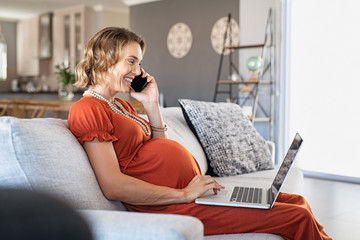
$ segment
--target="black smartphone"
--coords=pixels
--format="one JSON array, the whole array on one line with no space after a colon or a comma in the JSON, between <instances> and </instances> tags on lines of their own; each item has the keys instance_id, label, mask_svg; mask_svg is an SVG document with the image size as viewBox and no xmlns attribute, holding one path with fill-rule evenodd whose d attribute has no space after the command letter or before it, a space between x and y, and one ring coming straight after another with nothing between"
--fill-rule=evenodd
<instances>
[{"instance_id":1,"label":"black smartphone","mask_svg":"<svg viewBox=\"0 0 360 240\"><path fill-rule=\"evenodd\" d=\"M133 80L131 84L131 88L135 91L138 92L140 92L146 87L147 83L147 78L143 78L140 74L139 76L136 76Z\"/></svg>"}]
</instances>

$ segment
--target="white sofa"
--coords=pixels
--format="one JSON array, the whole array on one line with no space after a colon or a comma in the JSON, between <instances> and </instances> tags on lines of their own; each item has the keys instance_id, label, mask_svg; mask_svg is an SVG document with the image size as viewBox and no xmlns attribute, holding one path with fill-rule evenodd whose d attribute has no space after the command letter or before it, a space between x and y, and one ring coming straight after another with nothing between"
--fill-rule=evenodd
<instances>
[{"instance_id":1,"label":"white sofa","mask_svg":"<svg viewBox=\"0 0 360 240\"><path fill-rule=\"evenodd\" d=\"M102 194L83 148L69 130L65 120L48 118L40 119L19 119L11 117L0 117L0 188L21 188L47 192L67 202L83 216L89 224L95 239L99 240L126 239L162 239L166 240L177 239L195 240L202 239L247 240L251 239L262 240L273 240L282 238L273 234L248 233L221 235L203 236L203 224L197 219L192 217L166 214L153 214L128 212L121 202L108 201ZM177 141L186 147L198 161L203 173L208 169L205 155L198 141L187 125L180 108L163 108L164 119L168 126L168 133L170 138ZM275 169L230 177L217 178L220 183L237 181L248 182L254 182L259 186L269 186L277 170ZM303 183L303 176L301 170L293 166L283 188L285 192L301 194ZM274 145L269 142L270 149L274 154Z\"/></svg>"}]
</instances>

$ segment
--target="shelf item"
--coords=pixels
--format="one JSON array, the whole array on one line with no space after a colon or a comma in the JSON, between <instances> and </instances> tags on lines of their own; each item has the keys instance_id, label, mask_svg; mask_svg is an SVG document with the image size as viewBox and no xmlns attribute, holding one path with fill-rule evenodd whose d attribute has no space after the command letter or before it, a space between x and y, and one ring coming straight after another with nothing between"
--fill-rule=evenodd
<instances>
[{"instance_id":1,"label":"shelf item","mask_svg":"<svg viewBox=\"0 0 360 240\"><path fill-rule=\"evenodd\" d=\"M258 84L259 82L258 80L257 82L238 80L239 81L227 80L218 80L217 83L220 84ZM272 83L270 80L261 80L261 83L264 84L268 85Z\"/></svg>"},{"instance_id":2,"label":"shelf item","mask_svg":"<svg viewBox=\"0 0 360 240\"><path fill-rule=\"evenodd\" d=\"M223 50L220 59L213 102L216 102L219 94L226 94L228 97L228 101L238 103L242 108L247 102L252 102L252 115L248 117L253 123L258 122L268 122L270 125L270 140L273 140L274 112L274 91L273 91L275 83L274 75L274 47L272 41L273 32L272 9L269 9L265 31L265 38L264 43L259 44L239 45L235 45L225 46L228 37L231 37L231 29L229 24L226 26L230 31L225 31ZM256 78L251 78L256 80L245 81L245 80L220 80L225 49L239 50L248 49L252 48L262 48L261 56L263 63ZM241 76L238 70L233 63L232 58L232 54L229 54L230 61L229 76ZM261 94L269 98L265 101L270 103L270 111L264 108L260 98ZM234 85L239 85L234 97L233 88ZM269 73L268 79L264 79L265 73ZM227 90L223 87L220 90L220 86L228 86ZM231 16L229 13L228 22L230 22Z\"/></svg>"},{"instance_id":3,"label":"shelf item","mask_svg":"<svg viewBox=\"0 0 360 240\"><path fill-rule=\"evenodd\" d=\"M239 49L254 48L260 48L264 47L264 44L253 44L251 45L237 45L225 46L226 49Z\"/></svg>"}]
</instances>

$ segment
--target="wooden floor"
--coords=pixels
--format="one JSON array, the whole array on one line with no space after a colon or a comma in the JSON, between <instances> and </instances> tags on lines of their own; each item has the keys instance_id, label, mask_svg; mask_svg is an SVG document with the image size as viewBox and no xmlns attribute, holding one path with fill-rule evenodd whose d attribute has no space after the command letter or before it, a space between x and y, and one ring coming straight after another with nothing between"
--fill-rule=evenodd
<instances>
[{"instance_id":1,"label":"wooden floor","mask_svg":"<svg viewBox=\"0 0 360 240\"><path fill-rule=\"evenodd\" d=\"M316 217L322 225L324 225L326 233L335 240L353 240L360 239L360 184L356 184L325 180L305 177L304 196L308 201Z\"/></svg>"}]
</instances>

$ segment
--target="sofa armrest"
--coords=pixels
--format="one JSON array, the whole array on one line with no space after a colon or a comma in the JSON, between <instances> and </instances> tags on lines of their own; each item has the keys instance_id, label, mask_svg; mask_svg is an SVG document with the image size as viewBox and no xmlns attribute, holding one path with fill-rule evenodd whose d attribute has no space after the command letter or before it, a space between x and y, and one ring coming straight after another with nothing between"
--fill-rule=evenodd
<instances>
[{"instance_id":1,"label":"sofa armrest","mask_svg":"<svg viewBox=\"0 0 360 240\"><path fill-rule=\"evenodd\" d=\"M172 240L194 240L203 239L203 226L200 220L193 217L179 215L165 214L159 214L139 213L119 211L97 210L79 210L79 213L86 219L90 226L95 240L132 239L140 240L145 239Z\"/></svg>"},{"instance_id":2,"label":"sofa armrest","mask_svg":"<svg viewBox=\"0 0 360 240\"><path fill-rule=\"evenodd\" d=\"M271 155L272 162L275 164L275 143L271 141L266 141L266 143L270 151Z\"/></svg>"}]
</instances>

